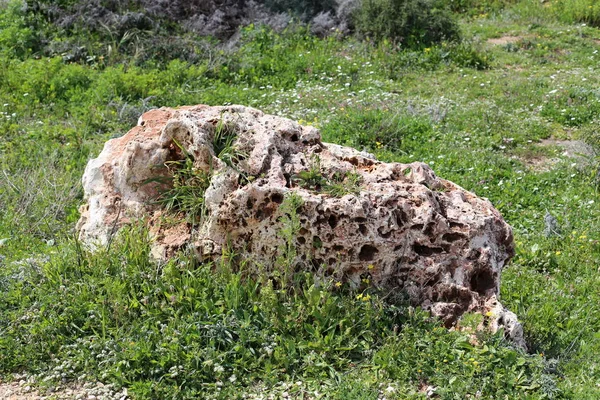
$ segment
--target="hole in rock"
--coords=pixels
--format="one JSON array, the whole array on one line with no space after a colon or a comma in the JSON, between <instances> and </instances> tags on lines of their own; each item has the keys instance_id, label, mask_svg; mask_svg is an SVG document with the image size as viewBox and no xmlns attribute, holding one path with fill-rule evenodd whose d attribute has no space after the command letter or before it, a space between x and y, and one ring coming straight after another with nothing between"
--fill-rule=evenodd
<instances>
[{"instance_id":1,"label":"hole in rock","mask_svg":"<svg viewBox=\"0 0 600 400\"><path fill-rule=\"evenodd\" d=\"M290 174L284 174L284 177L286 181L286 185L284 185L288 188L290 188L292 187L292 183L291 176Z\"/></svg>"},{"instance_id":2,"label":"hole in rock","mask_svg":"<svg viewBox=\"0 0 600 400\"><path fill-rule=\"evenodd\" d=\"M445 233L442 237L443 240L449 242L454 242L465 238L465 235L461 233L455 232L451 232L449 233Z\"/></svg>"},{"instance_id":3,"label":"hole in rock","mask_svg":"<svg viewBox=\"0 0 600 400\"><path fill-rule=\"evenodd\" d=\"M375 258L379 251L376 247L367 244L362 247L359 253L359 260L362 261L371 261Z\"/></svg>"},{"instance_id":4,"label":"hole in rock","mask_svg":"<svg viewBox=\"0 0 600 400\"><path fill-rule=\"evenodd\" d=\"M434 254L438 254L443 252L443 249L438 247L430 247L416 243L413 245L413 249L418 255L423 256L430 256Z\"/></svg>"},{"instance_id":5,"label":"hole in rock","mask_svg":"<svg viewBox=\"0 0 600 400\"><path fill-rule=\"evenodd\" d=\"M333 229L337 226L338 221L336 216L334 215L330 215L328 219L328 222L332 230Z\"/></svg>"},{"instance_id":6,"label":"hole in rock","mask_svg":"<svg viewBox=\"0 0 600 400\"><path fill-rule=\"evenodd\" d=\"M367 233L367 230L366 225L362 224L359 224L359 231L364 237Z\"/></svg>"},{"instance_id":7,"label":"hole in rock","mask_svg":"<svg viewBox=\"0 0 600 400\"><path fill-rule=\"evenodd\" d=\"M299 244L302 245L304 245L306 243L306 239L303 237L298 237L298 239L297 239Z\"/></svg>"},{"instance_id":8,"label":"hole in rock","mask_svg":"<svg viewBox=\"0 0 600 400\"><path fill-rule=\"evenodd\" d=\"M343 250L344 248L343 246L339 245L334 245L333 248L334 251L338 251L338 252Z\"/></svg>"},{"instance_id":9,"label":"hole in rock","mask_svg":"<svg viewBox=\"0 0 600 400\"><path fill-rule=\"evenodd\" d=\"M436 226L435 222L431 221L433 222L428 223L423 232L426 235L433 239L435 235L434 236L434 231Z\"/></svg>"},{"instance_id":10,"label":"hole in rock","mask_svg":"<svg viewBox=\"0 0 600 400\"><path fill-rule=\"evenodd\" d=\"M472 260L477 260L481 255L481 251L478 249L471 249L468 254L467 257L467 259Z\"/></svg>"},{"instance_id":11,"label":"hole in rock","mask_svg":"<svg viewBox=\"0 0 600 400\"><path fill-rule=\"evenodd\" d=\"M284 198L282 194L280 193L272 193L270 197L271 201L275 203L280 204L283 202Z\"/></svg>"},{"instance_id":12,"label":"hole in rock","mask_svg":"<svg viewBox=\"0 0 600 400\"><path fill-rule=\"evenodd\" d=\"M384 227L380 227L379 226L378 231L379 236L385 239L386 239L390 237L392 233L391 231L385 232L384 231Z\"/></svg>"},{"instance_id":13,"label":"hole in rock","mask_svg":"<svg viewBox=\"0 0 600 400\"><path fill-rule=\"evenodd\" d=\"M314 236L313 239L313 248L318 249L319 249L323 247L323 243L319 236Z\"/></svg>"},{"instance_id":14,"label":"hole in rock","mask_svg":"<svg viewBox=\"0 0 600 400\"><path fill-rule=\"evenodd\" d=\"M297 134L293 134L291 137L291 141L293 142L297 142L299 139L299 138Z\"/></svg>"},{"instance_id":15,"label":"hole in rock","mask_svg":"<svg viewBox=\"0 0 600 400\"><path fill-rule=\"evenodd\" d=\"M331 265L335 265L337 261L335 258L329 258L328 260L328 264Z\"/></svg>"},{"instance_id":16,"label":"hole in rock","mask_svg":"<svg viewBox=\"0 0 600 400\"><path fill-rule=\"evenodd\" d=\"M398 226L402 226L407 223L409 219L407 214L402 210L401 209L397 209L393 211L393 215L395 219Z\"/></svg>"},{"instance_id":17,"label":"hole in rock","mask_svg":"<svg viewBox=\"0 0 600 400\"><path fill-rule=\"evenodd\" d=\"M485 295L489 290L495 291L496 286L493 274L489 269L483 269L478 271L471 276L470 283L471 289L481 295Z\"/></svg>"}]
</instances>

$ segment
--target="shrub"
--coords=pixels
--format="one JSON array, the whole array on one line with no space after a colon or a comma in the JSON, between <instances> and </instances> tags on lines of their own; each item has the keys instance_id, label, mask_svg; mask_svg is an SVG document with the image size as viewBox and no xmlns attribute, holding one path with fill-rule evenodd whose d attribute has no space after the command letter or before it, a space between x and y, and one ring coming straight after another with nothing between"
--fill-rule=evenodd
<instances>
[{"instance_id":1,"label":"shrub","mask_svg":"<svg viewBox=\"0 0 600 400\"><path fill-rule=\"evenodd\" d=\"M276 12L289 12L295 15L305 17L302 19L308 19L322 13L330 12L335 10L336 2L333 0L262 0L261 2L268 8Z\"/></svg>"},{"instance_id":2,"label":"shrub","mask_svg":"<svg viewBox=\"0 0 600 400\"><path fill-rule=\"evenodd\" d=\"M443 49L447 51L443 52L443 59L446 61L450 61L460 67L474 68L480 70L486 69L490 67L489 62L489 58L487 54L480 51L470 43L466 42L462 42L457 44L449 46L442 46Z\"/></svg>"},{"instance_id":3,"label":"shrub","mask_svg":"<svg viewBox=\"0 0 600 400\"><path fill-rule=\"evenodd\" d=\"M473 16L474 15L500 11L506 7L516 2L516 0L449 0L449 6L452 11Z\"/></svg>"},{"instance_id":4,"label":"shrub","mask_svg":"<svg viewBox=\"0 0 600 400\"><path fill-rule=\"evenodd\" d=\"M25 17L18 2L11 1L4 6L0 3L0 7L6 7L0 14L0 54L20 58L26 58L38 44L38 38L34 30L26 26Z\"/></svg>"},{"instance_id":5,"label":"shrub","mask_svg":"<svg viewBox=\"0 0 600 400\"><path fill-rule=\"evenodd\" d=\"M595 0L558 0L560 1L551 2L549 5L550 10L562 21L568 23L575 23L579 22L588 24L593 26L600 27L600 3Z\"/></svg>"},{"instance_id":6,"label":"shrub","mask_svg":"<svg viewBox=\"0 0 600 400\"><path fill-rule=\"evenodd\" d=\"M460 38L458 25L449 12L439 0L364 0L360 6L353 14L353 21L357 32L362 35L373 38L376 42L388 39L410 48L423 48L444 40L453 41Z\"/></svg>"}]
</instances>

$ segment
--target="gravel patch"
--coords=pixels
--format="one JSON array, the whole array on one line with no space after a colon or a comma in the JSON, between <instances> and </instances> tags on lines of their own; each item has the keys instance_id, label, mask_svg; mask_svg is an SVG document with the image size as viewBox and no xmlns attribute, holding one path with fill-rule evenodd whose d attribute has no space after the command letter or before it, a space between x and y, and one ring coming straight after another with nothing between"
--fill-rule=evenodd
<instances>
[{"instance_id":1,"label":"gravel patch","mask_svg":"<svg viewBox=\"0 0 600 400\"><path fill-rule=\"evenodd\" d=\"M0 399L3 400L129 400L127 389L116 390L112 385L105 385L99 382L88 382L84 383L70 382L56 386L52 386L42 389L35 386L34 380L25 376L14 376L15 381L0 381Z\"/></svg>"}]
</instances>

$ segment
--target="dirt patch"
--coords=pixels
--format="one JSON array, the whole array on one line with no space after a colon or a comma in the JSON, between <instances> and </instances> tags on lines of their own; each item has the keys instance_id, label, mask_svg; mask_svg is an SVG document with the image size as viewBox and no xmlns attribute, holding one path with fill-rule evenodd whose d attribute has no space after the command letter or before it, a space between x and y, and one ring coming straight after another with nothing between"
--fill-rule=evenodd
<instances>
[{"instance_id":1,"label":"dirt patch","mask_svg":"<svg viewBox=\"0 0 600 400\"><path fill-rule=\"evenodd\" d=\"M600 45L600 39L593 39L593 42L598 45Z\"/></svg>"},{"instance_id":2,"label":"dirt patch","mask_svg":"<svg viewBox=\"0 0 600 400\"><path fill-rule=\"evenodd\" d=\"M578 167L583 168L588 166L592 163L596 153L592 146L580 140L568 140L544 139L537 145L541 147L558 147L560 152L557 157L553 157L540 155L535 155L528 157L522 157L521 161L525 164L532 170L538 172L545 172L551 170L561 159L568 158L572 160Z\"/></svg>"},{"instance_id":3,"label":"dirt patch","mask_svg":"<svg viewBox=\"0 0 600 400\"><path fill-rule=\"evenodd\" d=\"M537 172L545 172L549 171L560 161L558 158L554 158L539 156L535 156L533 157L521 158L521 161L531 170Z\"/></svg>"},{"instance_id":4,"label":"dirt patch","mask_svg":"<svg viewBox=\"0 0 600 400\"><path fill-rule=\"evenodd\" d=\"M22 379L9 382L0 381L0 399L3 400L125 400L129 399L126 388L120 391L115 390L109 385L105 385L99 382L93 383L78 383L72 382L59 386L49 388L44 391L39 391L33 387L32 382Z\"/></svg>"},{"instance_id":5,"label":"dirt patch","mask_svg":"<svg viewBox=\"0 0 600 400\"><path fill-rule=\"evenodd\" d=\"M522 67L517 65L506 65L505 68L509 70L511 70L517 72L521 72L525 71L525 68Z\"/></svg>"},{"instance_id":6,"label":"dirt patch","mask_svg":"<svg viewBox=\"0 0 600 400\"><path fill-rule=\"evenodd\" d=\"M19 385L17 382L7 383L0 382L0 399L7 400L36 400L41 398L37 393L32 393L29 387Z\"/></svg>"},{"instance_id":7,"label":"dirt patch","mask_svg":"<svg viewBox=\"0 0 600 400\"><path fill-rule=\"evenodd\" d=\"M503 36L499 38L492 38L487 40L487 44L488 43L495 45L505 45L509 43L515 43L523 39L523 37L521 36L516 36L506 35L508 36Z\"/></svg>"},{"instance_id":8,"label":"dirt patch","mask_svg":"<svg viewBox=\"0 0 600 400\"><path fill-rule=\"evenodd\" d=\"M556 146L562 149L562 155L566 157L574 159L578 164L585 165L589 164L591 160L596 154L596 153L593 147L581 140L566 140L546 139L541 141L540 146Z\"/></svg>"}]
</instances>

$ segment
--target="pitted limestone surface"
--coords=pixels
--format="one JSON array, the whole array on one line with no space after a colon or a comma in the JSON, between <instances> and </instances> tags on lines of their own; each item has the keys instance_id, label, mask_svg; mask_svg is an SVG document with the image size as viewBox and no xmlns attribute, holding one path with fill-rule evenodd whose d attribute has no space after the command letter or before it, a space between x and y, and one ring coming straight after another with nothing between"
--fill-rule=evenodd
<instances>
[{"instance_id":1,"label":"pitted limestone surface","mask_svg":"<svg viewBox=\"0 0 600 400\"><path fill-rule=\"evenodd\" d=\"M300 224L294 243L297 257L288 267L292 271L307 270L358 286L365 282L421 305L450 324L466 311L485 309L487 301L498 295L501 270L514 252L511 229L490 202L436 175L426 164L416 162L409 164L379 162L370 154L334 144L322 143L318 129L242 106L215 107L196 106L150 111L141 117L138 125L123 137L109 141L98 158L90 161L83 178L86 200L79 226L81 240L92 246L106 244L119 228L134 218L148 218L153 239L153 255L163 260L184 246L190 246L202 259L218 259L227 247L267 272L281 254L286 243L282 232L288 220L280 205L293 193L302 199L302 206L297 210ZM156 179L170 175L165 163L182 158L184 154L193 157L195 168L210 173L211 183L204 195L205 217L194 228L182 219L165 223L165 213L154 199L169 188L168 180ZM339 197L328 193L323 184L348 175L358 176L359 188ZM228 161L218 157L214 136L225 126L235 135L231 146L237 156ZM316 183L306 182L307 171L316 171Z\"/></svg>"}]
</instances>

